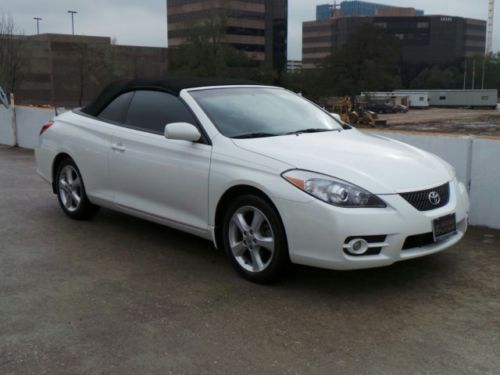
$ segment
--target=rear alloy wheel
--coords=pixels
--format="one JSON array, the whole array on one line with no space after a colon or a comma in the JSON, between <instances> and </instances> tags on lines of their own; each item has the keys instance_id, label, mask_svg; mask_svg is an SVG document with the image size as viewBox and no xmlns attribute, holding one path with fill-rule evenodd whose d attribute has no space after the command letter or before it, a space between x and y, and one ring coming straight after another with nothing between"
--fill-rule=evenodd
<instances>
[{"instance_id":1,"label":"rear alloy wheel","mask_svg":"<svg viewBox=\"0 0 500 375\"><path fill-rule=\"evenodd\" d=\"M274 208L259 196L248 195L236 199L230 207L226 214L223 231L225 249L235 268L242 276L252 281L262 283L274 281L282 274L289 262L285 235L281 221Z\"/></svg>"},{"instance_id":2,"label":"rear alloy wheel","mask_svg":"<svg viewBox=\"0 0 500 375\"><path fill-rule=\"evenodd\" d=\"M69 159L65 159L59 165L56 178L57 194L59 203L63 211L70 217L74 219L81 220L89 219L95 215L99 208L91 203L88 199L86 194L85 189L81 175L75 163Z\"/></svg>"}]
</instances>

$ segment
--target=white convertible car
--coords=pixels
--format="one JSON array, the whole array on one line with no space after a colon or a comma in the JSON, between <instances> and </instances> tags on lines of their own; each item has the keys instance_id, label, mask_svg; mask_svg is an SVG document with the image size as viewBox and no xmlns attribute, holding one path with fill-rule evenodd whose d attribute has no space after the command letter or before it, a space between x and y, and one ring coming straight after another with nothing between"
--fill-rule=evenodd
<instances>
[{"instance_id":1,"label":"white convertible car","mask_svg":"<svg viewBox=\"0 0 500 375\"><path fill-rule=\"evenodd\" d=\"M249 280L263 282L275 280L293 263L338 270L346 270L385 266L404 260L432 254L451 247L463 237L467 228L469 201L465 186L457 180L454 169L440 158L411 146L382 137L363 133L335 119L332 115L298 95L281 88L229 81L171 79L167 80L136 80L111 84L90 106L64 114L43 126L36 155L37 172L50 183L64 213L74 219L89 219L103 206L169 226L213 241L216 247L224 249L237 271Z\"/></svg>"}]
</instances>

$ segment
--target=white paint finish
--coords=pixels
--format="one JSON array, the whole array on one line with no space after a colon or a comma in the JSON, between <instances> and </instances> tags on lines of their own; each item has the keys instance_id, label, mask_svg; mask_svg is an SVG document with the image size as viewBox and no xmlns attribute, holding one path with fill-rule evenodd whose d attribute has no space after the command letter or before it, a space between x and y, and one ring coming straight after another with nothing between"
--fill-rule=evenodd
<instances>
[{"instance_id":1,"label":"white paint finish","mask_svg":"<svg viewBox=\"0 0 500 375\"><path fill-rule=\"evenodd\" d=\"M458 180L462 182L467 186L470 180L470 174L469 161L471 156L470 149L474 138L465 136L461 137L440 135L424 135L409 133L385 132L378 130L374 133L406 143L432 153L445 160L455 168Z\"/></svg>"},{"instance_id":2,"label":"white paint finish","mask_svg":"<svg viewBox=\"0 0 500 375\"><path fill-rule=\"evenodd\" d=\"M178 122L180 123L173 123L166 125L165 130L165 138L172 140L180 140L192 142L196 142L200 140L201 134L199 130L193 124Z\"/></svg>"},{"instance_id":3,"label":"white paint finish","mask_svg":"<svg viewBox=\"0 0 500 375\"><path fill-rule=\"evenodd\" d=\"M212 146L181 140L166 139L163 135L149 133L127 128L115 127L111 143L112 150L109 157L109 172L115 203L122 207L164 218L202 230L208 231L208 193L209 175Z\"/></svg>"},{"instance_id":4,"label":"white paint finish","mask_svg":"<svg viewBox=\"0 0 500 375\"><path fill-rule=\"evenodd\" d=\"M499 166L500 160L500 141L483 139L475 139L473 148L472 169L471 204L473 208L471 215L471 220L473 224L486 226L494 228L500 228L500 170Z\"/></svg>"},{"instance_id":5,"label":"white paint finish","mask_svg":"<svg viewBox=\"0 0 500 375\"><path fill-rule=\"evenodd\" d=\"M453 178L448 172L449 166L428 153L402 143L386 138L375 137L353 129L340 132L335 131L319 134L317 133L264 138L236 140L232 141L241 148L288 163L299 169L317 172L345 180L363 188L375 194L392 194L411 191L423 190L442 185Z\"/></svg>"},{"instance_id":6,"label":"white paint finish","mask_svg":"<svg viewBox=\"0 0 500 375\"><path fill-rule=\"evenodd\" d=\"M0 144L11 146L14 146L15 144L14 134L12 126L12 115L13 117L12 109L6 109L4 106L0 105Z\"/></svg>"}]
</instances>

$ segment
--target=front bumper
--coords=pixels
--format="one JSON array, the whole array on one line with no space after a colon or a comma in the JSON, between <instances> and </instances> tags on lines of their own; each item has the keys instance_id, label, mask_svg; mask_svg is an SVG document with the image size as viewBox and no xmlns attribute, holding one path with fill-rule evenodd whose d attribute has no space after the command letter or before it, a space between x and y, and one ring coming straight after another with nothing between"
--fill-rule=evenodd
<instances>
[{"instance_id":1,"label":"front bumper","mask_svg":"<svg viewBox=\"0 0 500 375\"><path fill-rule=\"evenodd\" d=\"M386 202L388 207L383 209L366 208L341 208L330 205L318 200L303 203L280 199L275 201L282 218L287 235L290 257L293 263L338 270L360 269L387 266L399 261L423 256L442 251L456 244L464 235L467 229L469 201L465 186L454 179L450 184L450 199L446 206L430 211L419 211L399 195L389 195L379 196ZM402 250L408 237L431 233L433 229L433 220L451 214L456 214L457 232L444 240ZM364 237L369 236L386 236L377 255L352 256L347 254L344 249L346 239Z\"/></svg>"}]
</instances>

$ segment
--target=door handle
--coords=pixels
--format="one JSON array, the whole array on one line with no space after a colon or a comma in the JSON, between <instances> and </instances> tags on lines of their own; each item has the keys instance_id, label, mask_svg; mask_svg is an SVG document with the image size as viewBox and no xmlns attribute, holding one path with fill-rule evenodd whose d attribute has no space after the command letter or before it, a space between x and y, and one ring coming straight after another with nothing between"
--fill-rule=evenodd
<instances>
[{"instance_id":1,"label":"door handle","mask_svg":"<svg viewBox=\"0 0 500 375\"><path fill-rule=\"evenodd\" d=\"M119 143L113 143L111 146L112 149L119 152L124 152L126 151L126 147L123 144Z\"/></svg>"}]
</instances>

